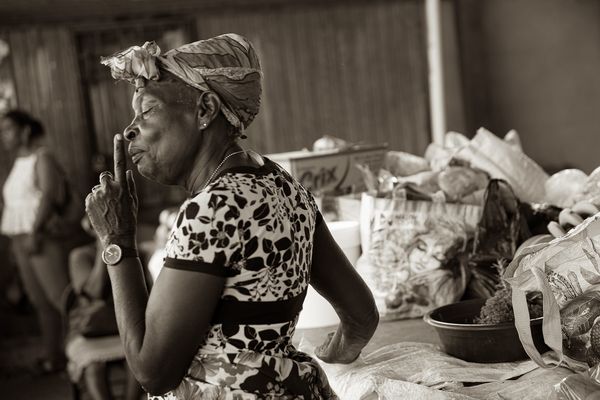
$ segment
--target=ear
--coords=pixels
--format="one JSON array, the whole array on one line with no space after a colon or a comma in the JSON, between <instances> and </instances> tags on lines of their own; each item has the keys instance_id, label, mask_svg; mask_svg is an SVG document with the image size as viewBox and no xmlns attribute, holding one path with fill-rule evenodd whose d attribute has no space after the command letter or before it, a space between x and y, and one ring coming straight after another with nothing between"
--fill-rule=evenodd
<instances>
[{"instance_id":1,"label":"ear","mask_svg":"<svg viewBox=\"0 0 600 400\"><path fill-rule=\"evenodd\" d=\"M200 129L205 129L217 116L220 110L221 106L221 100L214 92L210 91L205 91L200 94L197 101L197 124Z\"/></svg>"}]
</instances>

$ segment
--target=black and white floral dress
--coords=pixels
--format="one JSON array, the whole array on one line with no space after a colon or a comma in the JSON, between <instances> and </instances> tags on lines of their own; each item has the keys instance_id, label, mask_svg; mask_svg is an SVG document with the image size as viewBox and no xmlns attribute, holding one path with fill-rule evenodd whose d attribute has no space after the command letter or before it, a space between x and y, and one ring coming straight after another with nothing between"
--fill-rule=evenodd
<instances>
[{"instance_id":1,"label":"black and white floral dress","mask_svg":"<svg viewBox=\"0 0 600 400\"><path fill-rule=\"evenodd\" d=\"M266 159L265 164L260 168L240 167L226 170L204 190L183 204L166 246L165 268L192 270L226 277L226 284L209 330L191 364L184 379L176 389L162 396L149 398L170 400L199 399L337 399L316 361L295 349L291 342L297 320L309 283L312 258L312 239L316 224L322 222L311 194L277 165Z\"/></svg>"}]
</instances>

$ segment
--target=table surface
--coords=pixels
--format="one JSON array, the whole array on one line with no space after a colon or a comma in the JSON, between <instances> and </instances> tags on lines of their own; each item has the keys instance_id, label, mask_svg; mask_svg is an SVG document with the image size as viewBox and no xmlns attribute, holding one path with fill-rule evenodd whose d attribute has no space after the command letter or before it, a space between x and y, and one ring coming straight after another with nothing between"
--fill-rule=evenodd
<instances>
[{"instance_id":1,"label":"table surface","mask_svg":"<svg viewBox=\"0 0 600 400\"><path fill-rule=\"evenodd\" d=\"M436 344L440 343L435 329L420 319L414 319L395 321L381 321L372 339L363 351L363 354L368 354L384 346L400 342L420 342ZM294 343L297 345L300 341L303 338L316 346L320 345L329 332L335 331L335 326L309 329L298 329L294 336Z\"/></svg>"}]
</instances>

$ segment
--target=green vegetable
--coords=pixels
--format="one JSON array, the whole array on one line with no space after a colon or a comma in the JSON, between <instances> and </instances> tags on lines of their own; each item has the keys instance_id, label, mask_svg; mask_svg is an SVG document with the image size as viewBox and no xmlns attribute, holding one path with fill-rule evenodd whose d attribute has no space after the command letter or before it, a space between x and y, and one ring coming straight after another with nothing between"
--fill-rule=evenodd
<instances>
[{"instance_id":1,"label":"green vegetable","mask_svg":"<svg viewBox=\"0 0 600 400\"><path fill-rule=\"evenodd\" d=\"M512 293L511 288L502 288L495 293L494 296L488 299L482 308L479 316L474 319L474 323L490 325L514 321L514 316L511 299ZM543 315L542 305L531 300L528 303L529 312L531 318L537 318Z\"/></svg>"},{"instance_id":2,"label":"green vegetable","mask_svg":"<svg viewBox=\"0 0 600 400\"><path fill-rule=\"evenodd\" d=\"M494 295L486 301L480 312L479 316L475 317L473 322L477 324L484 324L489 325L505 323L514 321L514 315L512 305L512 293L511 289L504 280L501 280ZM528 296L528 306L531 319L543 316L543 310L541 302L541 295L536 293ZM507 264L505 260L500 259L494 266L498 271L501 277Z\"/></svg>"}]
</instances>

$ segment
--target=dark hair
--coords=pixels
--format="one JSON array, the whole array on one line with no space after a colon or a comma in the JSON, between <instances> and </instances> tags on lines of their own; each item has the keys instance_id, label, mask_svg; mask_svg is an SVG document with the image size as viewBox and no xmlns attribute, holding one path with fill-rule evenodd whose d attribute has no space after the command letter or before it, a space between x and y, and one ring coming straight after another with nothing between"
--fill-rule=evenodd
<instances>
[{"instance_id":1,"label":"dark hair","mask_svg":"<svg viewBox=\"0 0 600 400\"><path fill-rule=\"evenodd\" d=\"M36 119L28 113L22 110L15 109L5 113L3 117L9 119L15 123L20 129L29 128L30 132L27 142L31 144L31 141L41 137L45 134L44 128L40 121Z\"/></svg>"}]
</instances>

